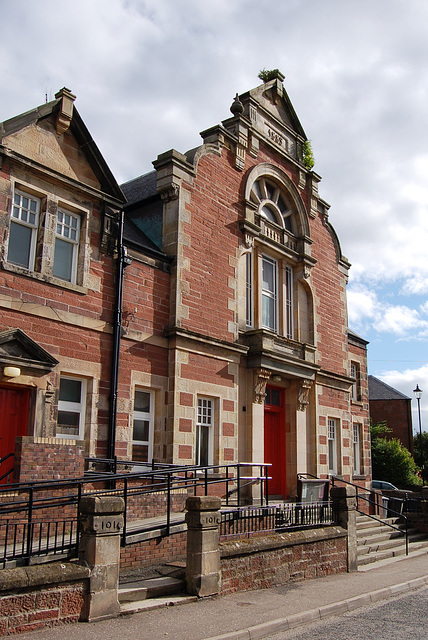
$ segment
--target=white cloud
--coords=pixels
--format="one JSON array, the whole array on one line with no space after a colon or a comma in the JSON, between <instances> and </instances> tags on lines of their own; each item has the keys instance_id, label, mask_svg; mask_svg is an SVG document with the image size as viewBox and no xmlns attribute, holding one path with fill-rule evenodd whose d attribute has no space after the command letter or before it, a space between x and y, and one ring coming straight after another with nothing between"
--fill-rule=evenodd
<instances>
[{"instance_id":1,"label":"white cloud","mask_svg":"<svg viewBox=\"0 0 428 640\"><path fill-rule=\"evenodd\" d=\"M419 310L403 305L396 305L379 298L376 292L358 284L349 287L347 294L349 313L349 325L359 331L368 331L369 328L378 333L393 333L396 337L405 338L411 334L412 339L417 334L419 338L426 337L428 333L428 321L422 317ZM426 312L425 306L420 311Z\"/></svg>"},{"instance_id":2,"label":"white cloud","mask_svg":"<svg viewBox=\"0 0 428 640\"><path fill-rule=\"evenodd\" d=\"M425 118L428 95L427 1L392 0L289 0L282 2L263 0L77 0L59 5L58 0L3 2L2 11L0 120L17 115L53 97L64 84L77 94L77 108L119 182L149 171L157 155L173 147L182 152L200 143L199 132L227 118L234 95L255 86L260 68L279 68L286 76L284 85L315 151L315 170L321 174L320 195L331 203L330 220L338 233L342 249L353 265L348 293L350 326L365 335L367 331L393 355L399 340L428 339L428 303L421 296L428 296L428 137Z\"/></svg>"}]
</instances>

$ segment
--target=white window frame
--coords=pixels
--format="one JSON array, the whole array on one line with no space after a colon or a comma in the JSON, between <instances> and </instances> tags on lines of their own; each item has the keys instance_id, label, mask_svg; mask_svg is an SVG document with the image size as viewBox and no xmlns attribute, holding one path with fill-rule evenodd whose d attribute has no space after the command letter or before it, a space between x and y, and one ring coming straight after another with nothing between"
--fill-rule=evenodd
<instances>
[{"instance_id":1,"label":"white window frame","mask_svg":"<svg viewBox=\"0 0 428 640\"><path fill-rule=\"evenodd\" d=\"M328 418L328 438L328 469L330 474L338 474L338 467L337 463L338 455L337 449L338 429L338 420L335 418Z\"/></svg>"},{"instance_id":2,"label":"white window frame","mask_svg":"<svg viewBox=\"0 0 428 640\"><path fill-rule=\"evenodd\" d=\"M76 284L77 273L78 255L80 240L80 229L81 221L79 215L67 210L63 207L59 206L57 212L55 230L54 259L52 267L52 272L54 277ZM55 272L55 259L57 255L57 242L63 242L72 245L72 252L70 270L70 277L65 277ZM70 224L73 220L75 225Z\"/></svg>"},{"instance_id":3,"label":"white window frame","mask_svg":"<svg viewBox=\"0 0 428 640\"><path fill-rule=\"evenodd\" d=\"M284 290L285 296L284 302L285 322L285 334L288 339L293 339L294 335L293 300L293 271L290 266L286 265L284 270L285 284Z\"/></svg>"},{"instance_id":4,"label":"white window frame","mask_svg":"<svg viewBox=\"0 0 428 640\"><path fill-rule=\"evenodd\" d=\"M155 400L155 391L142 387L135 387L134 391L133 408L133 418L132 423L133 435L134 437L134 420L141 420L149 422L149 435L148 440L140 440L132 439L132 446L148 446L147 461L147 465L151 465L153 454L154 426ZM135 398L136 392L141 392L149 394L149 411L147 412L139 411L135 410ZM141 463L145 465L145 462Z\"/></svg>"},{"instance_id":5,"label":"white window frame","mask_svg":"<svg viewBox=\"0 0 428 640\"><path fill-rule=\"evenodd\" d=\"M353 475L358 476L362 474L361 459L361 425L358 423L353 423Z\"/></svg>"},{"instance_id":6,"label":"white window frame","mask_svg":"<svg viewBox=\"0 0 428 640\"><path fill-rule=\"evenodd\" d=\"M360 401L361 397L360 392L360 367L359 363L355 362L351 362L350 367L350 376L355 380L352 382L351 393L351 397L352 401L356 402Z\"/></svg>"},{"instance_id":7,"label":"white window frame","mask_svg":"<svg viewBox=\"0 0 428 640\"><path fill-rule=\"evenodd\" d=\"M246 326L251 329L254 325L254 304L253 281L253 255L250 251L246 253Z\"/></svg>"},{"instance_id":8,"label":"white window frame","mask_svg":"<svg viewBox=\"0 0 428 640\"><path fill-rule=\"evenodd\" d=\"M10 221L8 252L7 262L11 264L25 268L30 271L34 270L37 241L38 224L39 226L40 208L41 202L39 198L32 195L19 189L15 189L13 196ZM12 225L20 225L31 229L31 235L28 259L26 266L17 263L10 260L9 253L10 233L11 235ZM22 205L23 198L26 198L36 203L35 221L32 223L21 218L25 217L23 211L29 211L29 209L24 209ZM19 198L19 203L15 202L17 197ZM14 215L16 211L18 215Z\"/></svg>"},{"instance_id":9,"label":"white window frame","mask_svg":"<svg viewBox=\"0 0 428 640\"><path fill-rule=\"evenodd\" d=\"M66 379L81 382L81 387L80 402L73 402L58 400L58 415L60 411L69 412L79 415L79 431L78 435L66 434L59 433L58 428L56 436L61 439L84 440L84 434L86 414L87 381L85 378L81 378L65 374L61 374L59 379Z\"/></svg>"},{"instance_id":10,"label":"white window frame","mask_svg":"<svg viewBox=\"0 0 428 640\"><path fill-rule=\"evenodd\" d=\"M262 254L262 262L261 266L262 270L261 277L261 326L266 329L276 332L278 331L278 261L268 255ZM264 323L263 312L263 299L272 300L274 309L273 316L273 326ZM263 285L263 273L265 264L270 264L273 268L273 290L266 289Z\"/></svg>"},{"instance_id":11,"label":"white window frame","mask_svg":"<svg viewBox=\"0 0 428 640\"><path fill-rule=\"evenodd\" d=\"M196 434L195 453L195 461L196 465L201 466L203 461L201 461L201 443L203 439L203 433L206 428L207 430L207 449L208 447L207 465L213 465L214 453L214 425L215 411L214 400L211 398L203 396L199 396L197 399Z\"/></svg>"}]
</instances>

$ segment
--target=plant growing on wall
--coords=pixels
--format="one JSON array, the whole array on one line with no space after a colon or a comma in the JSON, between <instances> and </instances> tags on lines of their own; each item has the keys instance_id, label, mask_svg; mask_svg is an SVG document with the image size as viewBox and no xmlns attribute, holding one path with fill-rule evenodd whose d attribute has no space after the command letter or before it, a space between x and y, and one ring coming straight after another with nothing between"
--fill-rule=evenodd
<instances>
[{"instance_id":1,"label":"plant growing on wall","mask_svg":"<svg viewBox=\"0 0 428 640\"><path fill-rule=\"evenodd\" d=\"M280 75L279 69L275 69L271 70L262 69L258 75L259 78L265 83L278 77L279 73Z\"/></svg>"},{"instance_id":2,"label":"plant growing on wall","mask_svg":"<svg viewBox=\"0 0 428 640\"><path fill-rule=\"evenodd\" d=\"M312 169L315 163L314 157L312 149L311 143L309 140L305 140L303 144L303 149L302 147L303 155L303 163L305 167L309 170L313 170Z\"/></svg>"}]
</instances>

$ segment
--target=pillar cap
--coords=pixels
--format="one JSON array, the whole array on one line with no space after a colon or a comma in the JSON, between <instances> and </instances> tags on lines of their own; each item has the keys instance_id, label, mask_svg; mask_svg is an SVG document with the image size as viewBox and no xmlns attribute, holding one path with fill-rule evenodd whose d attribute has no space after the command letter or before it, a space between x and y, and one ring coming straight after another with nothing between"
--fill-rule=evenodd
<instances>
[{"instance_id":1,"label":"pillar cap","mask_svg":"<svg viewBox=\"0 0 428 640\"><path fill-rule=\"evenodd\" d=\"M186 509L190 511L213 511L221 509L221 499L216 496L192 496L187 498L186 503Z\"/></svg>"}]
</instances>

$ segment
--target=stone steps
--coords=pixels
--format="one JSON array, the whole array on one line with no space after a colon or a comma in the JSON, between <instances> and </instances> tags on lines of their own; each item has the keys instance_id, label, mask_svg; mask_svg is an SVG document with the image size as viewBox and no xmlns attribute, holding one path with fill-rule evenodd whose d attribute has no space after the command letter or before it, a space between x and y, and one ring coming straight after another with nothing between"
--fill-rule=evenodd
<instances>
[{"instance_id":1,"label":"stone steps","mask_svg":"<svg viewBox=\"0 0 428 640\"><path fill-rule=\"evenodd\" d=\"M359 567L379 561L395 558L405 554L406 548L404 534L386 525L385 522L399 526L396 519L392 518L386 519L380 522L372 519L367 516L358 515L357 520L357 562ZM409 553L416 551L428 551L428 537L424 534L414 529L408 530L409 540Z\"/></svg>"},{"instance_id":2,"label":"stone steps","mask_svg":"<svg viewBox=\"0 0 428 640\"><path fill-rule=\"evenodd\" d=\"M190 596L185 593L186 588L182 563L178 563L174 565L166 565L146 570L146 576L143 572L122 576L121 578L118 595L122 613L134 613L138 611L166 606L176 605L196 600L196 596ZM160 575L164 573L168 575Z\"/></svg>"}]
</instances>

